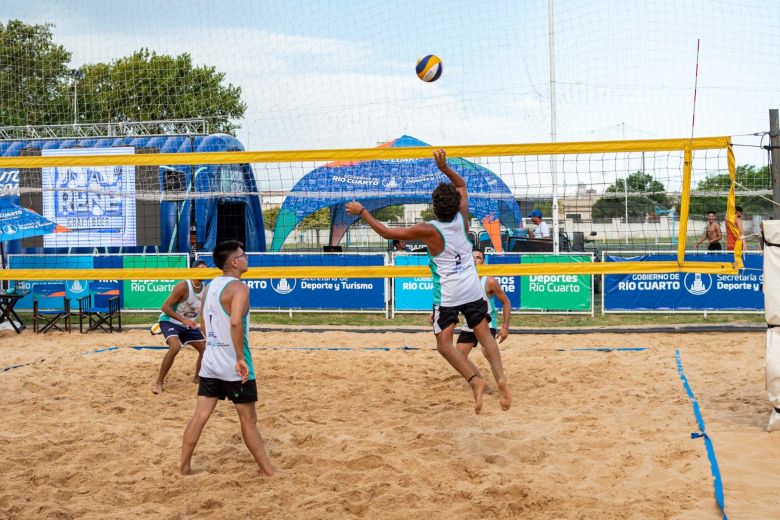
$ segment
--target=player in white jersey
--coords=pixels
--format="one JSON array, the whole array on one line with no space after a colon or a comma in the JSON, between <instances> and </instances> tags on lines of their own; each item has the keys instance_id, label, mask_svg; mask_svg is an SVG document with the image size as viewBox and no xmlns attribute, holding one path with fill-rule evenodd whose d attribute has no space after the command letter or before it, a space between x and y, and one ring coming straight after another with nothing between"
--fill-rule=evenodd
<instances>
[{"instance_id":1,"label":"player in white jersey","mask_svg":"<svg viewBox=\"0 0 780 520\"><path fill-rule=\"evenodd\" d=\"M500 352L495 339L490 333L488 307L471 254L472 244L467 240L468 226L468 195L465 180L447 164L445 150L438 150L433 154L439 170L449 178L449 183L440 183L432 194L432 204L437 220L427 223L416 224L410 227L389 228L372 216L370 212L358 202L347 203L346 208L349 214L361 216L372 229L385 239L420 240L426 244L434 283L433 327L439 353L466 379L474 394L476 414L482 410L482 397L488 386L472 363L453 345L453 333L459 314L463 314L468 325L473 329L477 339L483 346L483 352L488 360L499 389L499 400L503 411L511 407L511 396L503 370Z\"/></svg>"},{"instance_id":2,"label":"player in white jersey","mask_svg":"<svg viewBox=\"0 0 780 520\"><path fill-rule=\"evenodd\" d=\"M511 315L511 304L500 283L493 276L482 276L480 280L487 300L491 317L490 328L491 335L497 339L500 345L508 337ZM456 348L467 358L478 342L473 330L465 323L461 328L461 332L456 341ZM483 265L485 261L484 251L477 249L472 250L472 256L476 265ZM498 330L497 309L494 300L499 299L502 305L503 324ZM479 374L477 367L469 360L473 370Z\"/></svg>"},{"instance_id":3,"label":"player in white jersey","mask_svg":"<svg viewBox=\"0 0 780 520\"><path fill-rule=\"evenodd\" d=\"M249 289L239 278L248 270L248 261L241 242L228 241L218 244L213 253L214 264L224 272L209 284L203 303L201 318L201 329L208 340L200 372L200 379L196 409L184 432L179 470L182 475L191 473L191 458L204 426L214 410L218 401L226 398L232 401L239 417L243 439L263 475L272 476L277 472L266 452L257 425L256 407L257 389L251 352L248 345L249 303Z\"/></svg>"},{"instance_id":4,"label":"player in white jersey","mask_svg":"<svg viewBox=\"0 0 780 520\"><path fill-rule=\"evenodd\" d=\"M205 339L195 320L199 318L204 285L203 280L182 280L175 285L171 293L162 305L159 325L169 347L162 361L157 379L153 386L153 393L158 394L162 392L165 378L182 346L191 345L198 353L195 371L194 382L198 382L198 376L205 347ZM199 259L193 267L203 268L207 267L206 262Z\"/></svg>"}]
</instances>

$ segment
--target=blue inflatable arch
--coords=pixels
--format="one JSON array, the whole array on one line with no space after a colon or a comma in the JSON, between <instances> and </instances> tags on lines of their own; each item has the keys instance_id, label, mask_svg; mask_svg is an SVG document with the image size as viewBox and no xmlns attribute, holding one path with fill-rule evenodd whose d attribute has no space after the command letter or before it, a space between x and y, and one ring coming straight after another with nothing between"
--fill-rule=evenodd
<instances>
[{"instance_id":1,"label":"blue inflatable arch","mask_svg":"<svg viewBox=\"0 0 780 520\"><path fill-rule=\"evenodd\" d=\"M431 192L441 182L447 182L447 177L439 171L432 157L428 159L402 160L379 160L350 163L334 163L314 169L297 182L283 202L276 222L271 251L279 251L294 228L307 216L325 207L329 207L331 216L330 245L337 245L358 217L346 214L345 203L352 200L358 200L371 211L385 207L406 204L427 204L431 202ZM460 158L451 158L448 164L465 179L469 193L469 212L478 219L496 219L509 228L520 227L521 218L515 198L508 186L495 173L484 167ZM382 146L385 147L431 146L419 140L405 135Z\"/></svg>"}]
</instances>

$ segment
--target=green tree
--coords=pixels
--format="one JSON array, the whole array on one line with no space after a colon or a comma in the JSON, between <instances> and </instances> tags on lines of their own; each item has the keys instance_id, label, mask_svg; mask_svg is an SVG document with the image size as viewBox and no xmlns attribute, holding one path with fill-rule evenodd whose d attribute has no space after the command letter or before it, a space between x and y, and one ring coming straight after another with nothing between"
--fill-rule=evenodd
<instances>
[{"instance_id":1,"label":"green tree","mask_svg":"<svg viewBox=\"0 0 780 520\"><path fill-rule=\"evenodd\" d=\"M698 183L691 198L689 211L692 216L701 216L710 211L715 211L721 219L725 216L727 198L726 194L730 187L730 176L726 174L720 174L706 179ZM742 189L759 190L771 190L771 173L768 165L757 169L754 165L741 165L736 168L737 191ZM773 203L756 195L744 197L736 196L736 203L743 208L748 215L768 215L772 213ZM764 196L771 199L771 195Z\"/></svg>"},{"instance_id":2,"label":"green tree","mask_svg":"<svg viewBox=\"0 0 780 520\"><path fill-rule=\"evenodd\" d=\"M381 208L372 212L373 216L377 219L383 222L397 222L403 219L404 213L404 205L395 205Z\"/></svg>"},{"instance_id":3,"label":"green tree","mask_svg":"<svg viewBox=\"0 0 780 520\"><path fill-rule=\"evenodd\" d=\"M420 215L423 220L427 222L427 221L436 220L436 216L433 210L432 205L428 205L427 207L422 210Z\"/></svg>"},{"instance_id":4,"label":"green tree","mask_svg":"<svg viewBox=\"0 0 780 520\"><path fill-rule=\"evenodd\" d=\"M592 209L592 217L596 219L615 218L624 217L627 209L629 218L644 218L649 214L654 214L656 206L666 209L670 207L673 203L666 193L665 186L650 175L640 171L628 175L625 179L620 178L605 190L605 193L617 195L600 198L594 205ZM629 194L628 201L622 196L627 190ZM643 195L635 195L639 192Z\"/></svg>"},{"instance_id":5,"label":"green tree","mask_svg":"<svg viewBox=\"0 0 780 520\"><path fill-rule=\"evenodd\" d=\"M276 222L280 211L280 206L275 206L262 210L263 216L264 228L270 231L274 231Z\"/></svg>"},{"instance_id":6,"label":"green tree","mask_svg":"<svg viewBox=\"0 0 780 520\"><path fill-rule=\"evenodd\" d=\"M330 227L330 207L325 207L307 216L298 224L297 229L301 231L311 229L322 229Z\"/></svg>"},{"instance_id":7,"label":"green tree","mask_svg":"<svg viewBox=\"0 0 780 520\"><path fill-rule=\"evenodd\" d=\"M52 39L51 24L29 25L17 20L11 20L6 25L0 24L0 124L9 126L55 124L67 122L68 110L68 88L69 69L67 65L72 55L63 46L55 44Z\"/></svg>"},{"instance_id":8,"label":"green tree","mask_svg":"<svg viewBox=\"0 0 780 520\"><path fill-rule=\"evenodd\" d=\"M78 83L79 122L108 122L141 121L190 118L205 118L209 120L211 131L233 133L239 126L232 121L242 118L246 110L246 105L241 99L241 87L224 83L225 73L217 72L214 66L194 66L190 55L186 53L177 56L161 55L147 49L141 49L130 56L117 59L110 63L99 63L82 66L84 78Z\"/></svg>"}]
</instances>

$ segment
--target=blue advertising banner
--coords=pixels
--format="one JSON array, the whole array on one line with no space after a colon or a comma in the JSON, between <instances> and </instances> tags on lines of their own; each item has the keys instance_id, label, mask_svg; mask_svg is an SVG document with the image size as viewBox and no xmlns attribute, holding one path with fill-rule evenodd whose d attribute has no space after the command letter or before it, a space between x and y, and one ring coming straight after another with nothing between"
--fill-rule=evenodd
<instances>
[{"instance_id":1,"label":"blue advertising banner","mask_svg":"<svg viewBox=\"0 0 780 520\"><path fill-rule=\"evenodd\" d=\"M433 281L431 277L416 277L412 278L398 278L394 279L393 291L394 297L394 311L431 311L433 304ZM405 266L428 266L428 254L401 254L394 257L394 265Z\"/></svg>"},{"instance_id":2,"label":"blue advertising banner","mask_svg":"<svg viewBox=\"0 0 780 520\"><path fill-rule=\"evenodd\" d=\"M59 281L26 281L18 282L17 286L23 290L29 290L30 294L19 300L16 309L32 309L33 303L33 296L40 296L40 308L59 308L62 304L62 290L65 294L77 308L77 299L88 294L90 282L83 280L72 280L65 282ZM94 264L92 255L41 255L37 256L15 255L9 255L9 269L45 269L49 268L76 269L92 269Z\"/></svg>"},{"instance_id":3,"label":"blue advertising banner","mask_svg":"<svg viewBox=\"0 0 780 520\"><path fill-rule=\"evenodd\" d=\"M517 276L494 276L506 294L510 302L512 309L520 309L521 305L521 277ZM504 254L486 254L486 264L503 264L522 263L520 253L506 253ZM495 298L495 304L498 309L502 309L503 306L499 300Z\"/></svg>"},{"instance_id":4,"label":"blue advertising banner","mask_svg":"<svg viewBox=\"0 0 780 520\"><path fill-rule=\"evenodd\" d=\"M681 273L608 275L604 276L604 311L646 311L650 310L723 311L763 311L764 297L762 292L763 272L763 257L759 254L745 254L745 269L736 275L716 275L692 273ZM606 262L625 261L676 261L676 254L654 254L632 257L605 256ZM709 254L707 255L686 255L686 260L722 262L732 262L733 256L725 254Z\"/></svg>"},{"instance_id":5,"label":"blue advertising banner","mask_svg":"<svg viewBox=\"0 0 780 520\"><path fill-rule=\"evenodd\" d=\"M244 280L250 290L250 307L256 309L367 310L385 310L386 301L385 278L367 278L363 279L341 278L303 279L283 278L281 279L248 279ZM385 266L385 254L341 254L331 253L323 254L247 253L249 267L299 266ZM212 255L198 255L198 259L202 259L213 267Z\"/></svg>"}]
</instances>

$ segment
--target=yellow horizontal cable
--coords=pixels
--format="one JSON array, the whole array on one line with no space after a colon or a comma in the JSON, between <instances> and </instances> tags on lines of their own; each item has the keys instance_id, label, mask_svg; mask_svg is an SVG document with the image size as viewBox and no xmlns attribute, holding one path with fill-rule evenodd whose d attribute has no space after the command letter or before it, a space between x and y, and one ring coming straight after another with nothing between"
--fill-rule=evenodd
<instances>
[{"instance_id":1,"label":"yellow horizontal cable","mask_svg":"<svg viewBox=\"0 0 780 520\"><path fill-rule=\"evenodd\" d=\"M58 156L0 157L0 168L32 168L74 166L120 166L222 164L280 162L351 161L431 158L433 147L397 147L388 148L273 151L214 152L147 154ZM726 148L730 142L730 137L717 137L616 141L489 145L443 146L450 157L468 157L616 153L663 151L681 150L688 145L694 150L717 149Z\"/></svg>"},{"instance_id":2,"label":"yellow horizontal cable","mask_svg":"<svg viewBox=\"0 0 780 520\"><path fill-rule=\"evenodd\" d=\"M673 261L627 262L508 264L479 266L479 274L507 276L516 275L567 275L632 274L686 272L713 274L738 274L733 263L703 262L685 262L681 265ZM216 269L159 268L108 268L104 269L10 269L0 270L0 280L155 280L210 279L222 274ZM430 270L425 266L308 267L274 267L252 268L244 275L244 279L299 278L387 278L430 277Z\"/></svg>"}]
</instances>

